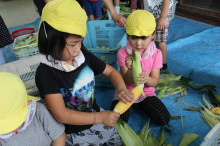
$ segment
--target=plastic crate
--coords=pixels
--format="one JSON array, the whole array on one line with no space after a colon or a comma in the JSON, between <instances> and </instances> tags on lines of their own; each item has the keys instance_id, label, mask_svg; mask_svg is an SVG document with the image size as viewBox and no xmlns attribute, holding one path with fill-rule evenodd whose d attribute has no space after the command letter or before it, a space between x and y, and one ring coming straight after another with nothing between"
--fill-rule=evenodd
<instances>
[{"instance_id":1,"label":"plastic crate","mask_svg":"<svg viewBox=\"0 0 220 146\"><path fill-rule=\"evenodd\" d=\"M35 29L33 28L22 28L24 29L20 29L12 32L11 35L13 38L14 39L20 36L28 34L35 33Z\"/></svg>"},{"instance_id":2,"label":"plastic crate","mask_svg":"<svg viewBox=\"0 0 220 146\"><path fill-rule=\"evenodd\" d=\"M117 57L117 50L126 45L127 37L125 32L125 28L115 25L113 21L111 20L96 20L94 21L88 21L87 24L87 34L83 42L84 46L91 52L100 59L105 62L112 66L118 70L118 65L116 65ZM113 87L113 86L110 80L103 75L99 75L95 77L96 81L96 86L103 87ZM104 47L108 49L103 49Z\"/></svg>"},{"instance_id":3,"label":"plastic crate","mask_svg":"<svg viewBox=\"0 0 220 146\"><path fill-rule=\"evenodd\" d=\"M0 71L3 72L10 72L15 74L19 77L20 77L24 84L29 95L39 95L39 93L35 83L35 80L36 70L40 63L40 55L35 55L30 57L8 63L5 64L0 66Z\"/></svg>"},{"instance_id":4,"label":"plastic crate","mask_svg":"<svg viewBox=\"0 0 220 146\"><path fill-rule=\"evenodd\" d=\"M218 124L214 126L208 134L204 137L204 141L202 142L200 146L220 146L220 123L218 123Z\"/></svg>"},{"instance_id":5,"label":"plastic crate","mask_svg":"<svg viewBox=\"0 0 220 146\"><path fill-rule=\"evenodd\" d=\"M12 47L12 51L15 55L17 59L21 59L22 58L32 56L38 54L39 54L39 50L37 46L37 43L36 42L29 44L30 45L24 44L23 46L17 47L16 46L16 45L18 42L27 38L31 36L29 35L34 35L34 37L37 37L37 33L33 33L31 34L23 35L18 37L15 39ZM19 51L15 51L19 49L20 49L22 50Z\"/></svg>"}]
</instances>

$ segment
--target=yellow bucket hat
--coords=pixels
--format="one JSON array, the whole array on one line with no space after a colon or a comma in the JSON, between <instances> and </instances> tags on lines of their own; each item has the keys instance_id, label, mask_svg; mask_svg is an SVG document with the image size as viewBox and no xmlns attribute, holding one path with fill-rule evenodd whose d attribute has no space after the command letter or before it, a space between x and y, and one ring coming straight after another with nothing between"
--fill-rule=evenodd
<instances>
[{"instance_id":1,"label":"yellow bucket hat","mask_svg":"<svg viewBox=\"0 0 220 146\"><path fill-rule=\"evenodd\" d=\"M149 12L145 10L137 10L133 12L128 16L126 23L126 32L128 35L141 36L148 36L152 34L155 30L156 28L156 24L154 16Z\"/></svg>"},{"instance_id":2,"label":"yellow bucket hat","mask_svg":"<svg viewBox=\"0 0 220 146\"><path fill-rule=\"evenodd\" d=\"M85 38L87 30L86 24L87 20L87 16L85 10L81 8L81 7L77 1L75 0L54 0L49 2L48 2L43 9L41 19L41 21L45 21L51 26L55 29L59 31L68 33L73 34L79 35Z\"/></svg>"},{"instance_id":3,"label":"yellow bucket hat","mask_svg":"<svg viewBox=\"0 0 220 146\"><path fill-rule=\"evenodd\" d=\"M0 135L5 134L6 134L15 130L26 120L26 116L28 111L28 107L27 103L28 99L29 98L27 94L26 89L21 79L15 75L11 73L5 72L0 72L0 126Z\"/></svg>"}]
</instances>

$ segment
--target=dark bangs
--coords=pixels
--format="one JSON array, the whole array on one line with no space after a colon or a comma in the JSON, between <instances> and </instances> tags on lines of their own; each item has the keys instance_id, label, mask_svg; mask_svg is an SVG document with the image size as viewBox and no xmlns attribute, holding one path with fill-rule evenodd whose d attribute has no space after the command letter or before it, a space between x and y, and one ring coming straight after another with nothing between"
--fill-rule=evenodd
<instances>
[{"instance_id":1,"label":"dark bangs","mask_svg":"<svg viewBox=\"0 0 220 146\"><path fill-rule=\"evenodd\" d=\"M70 36L71 34L63 32L61 32L57 30L52 27L47 23L44 20L41 24L40 29L39 27L38 44L39 52L42 54L46 55L47 59L49 54L50 55L56 60L62 60L62 53L65 47L66 43L66 38Z\"/></svg>"}]
</instances>

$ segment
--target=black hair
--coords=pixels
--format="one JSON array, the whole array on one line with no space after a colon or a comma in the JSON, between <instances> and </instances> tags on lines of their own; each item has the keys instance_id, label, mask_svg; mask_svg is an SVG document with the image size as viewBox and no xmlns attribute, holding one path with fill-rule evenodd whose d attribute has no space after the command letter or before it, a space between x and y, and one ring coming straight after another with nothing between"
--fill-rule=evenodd
<instances>
[{"instance_id":1,"label":"black hair","mask_svg":"<svg viewBox=\"0 0 220 146\"><path fill-rule=\"evenodd\" d=\"M149 37L145 36L139 36L131 35L127 35L127 39L129 36L134 39L139 39L139 38L143 40L144 40Z\"/></svg>"},{"instance_id":2,"label":"black hair","mask_svg":"<svg viewBox=\"0 0 220 146\"><path fill-rule=\"evenodd\" d=\"M134 39L140 39L144 40L148 38L150 35L148 36L142 36L128 35L127 33L127 40L128 38L128 37L132 37ZM155 34L155 30L152 34L153 36Z\"/></svg>"},{"instance_id":3,"label":"black hair","mask_svg":"<svg viewBox=\"0 0 220 146\"><path fill-rule=\"evenodd\" d=\"M46 55L47 59L50 54L55 60L61 60L62 58L62 53L65 47L66 43L66 38L70 36L71 34L63 32L61 32L57 30L52 27L47 23L44 20L41 24L40 29L39 27L38 44L39 52L42 54Z\"/></svg>"}]
</instances>

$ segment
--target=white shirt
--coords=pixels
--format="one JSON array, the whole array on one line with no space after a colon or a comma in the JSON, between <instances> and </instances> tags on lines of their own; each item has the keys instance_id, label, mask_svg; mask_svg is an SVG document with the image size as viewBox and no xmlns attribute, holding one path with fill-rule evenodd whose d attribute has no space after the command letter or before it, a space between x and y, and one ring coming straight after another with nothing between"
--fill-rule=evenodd
<instances>
[{"instance_id":1,"label":"white shirt","mask_svg":"<svg viewBox=\"0 0 220 146\"><path fill-rule=\"evenodd\" d=\"M162 8L162 4L163 0L144 0L144 9L152 13L156 19L160 17L160 15ZM170 0L170 4L169 7L170 9L173 4L173 0Z\"/></svg>"}]
</instances>

